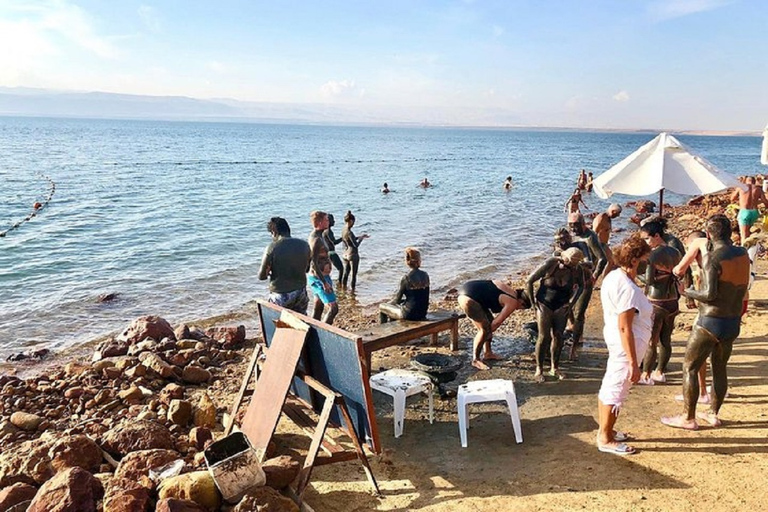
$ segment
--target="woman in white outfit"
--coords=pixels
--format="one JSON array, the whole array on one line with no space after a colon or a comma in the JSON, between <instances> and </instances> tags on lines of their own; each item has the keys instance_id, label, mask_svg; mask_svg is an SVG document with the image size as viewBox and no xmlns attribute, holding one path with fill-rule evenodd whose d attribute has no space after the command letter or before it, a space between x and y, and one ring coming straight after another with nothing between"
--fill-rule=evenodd
<instances>
[{"instance_id":1,"label":"woman in white outfit","mask_svg":"<svg viewBox=\"0 0 768 512\"><path fill-rule=\"evenodd\" d=\"M643 291L635 282L639 263L648 259L651 249L639 234L633 234L614 253L615 263L619 266L605 277L601 289L601 300L604 313L604 337L609 353L606 370L598 396L598 417L599 425L597 444L599 451L621 455L635 454L635 449L624 442L629 440L629 435L614 429L620 409L628 394L631 385L638 382L641 374L638 363L645 353L652 332L653 318L653 308Z\"/></svg>"}]
</instances>

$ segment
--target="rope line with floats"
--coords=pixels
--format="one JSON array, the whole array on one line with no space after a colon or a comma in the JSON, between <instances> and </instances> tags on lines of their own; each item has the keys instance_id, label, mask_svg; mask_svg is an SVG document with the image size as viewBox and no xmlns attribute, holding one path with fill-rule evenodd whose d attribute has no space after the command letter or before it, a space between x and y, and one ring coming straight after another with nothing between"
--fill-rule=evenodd
<instances>
[{"instance_id":1,"label":"rope line with floats","mask_svg":"<svg viewBox=\"0 0 768 512\"><path fill-rule=\"evenodd\" d=\"M5 237L10 232L18 228L24 223L29 221L33 218L46 207L48 206L55 192L56 185L50 177L45 175L41 175L49 184L49 190L46 199L42 202L35 202L32 207L32 211L23 219L14 223L7 229L3 231L0 231L0 237Z\"/></svg>"}]
</instances>

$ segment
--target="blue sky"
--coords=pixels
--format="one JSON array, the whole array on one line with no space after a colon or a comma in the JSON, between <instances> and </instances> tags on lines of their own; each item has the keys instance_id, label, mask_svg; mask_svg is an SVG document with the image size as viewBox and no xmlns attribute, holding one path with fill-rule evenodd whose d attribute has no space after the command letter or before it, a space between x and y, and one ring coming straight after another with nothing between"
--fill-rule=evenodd
<instances>
[{"instance_id":1,"label":"blue sky","mask_svg":"<svg viewBox=\"0 0 768 512\"><path fill-rule=\"evenodd\" d=\"M761 0L482 0L290 1L166 0L160 1L0 0L0 86L46 88L289 103L329 103L353 108L404 111L416 107L442 113L443 117L468 124L719 130L761 130L768 118L768 2Z\"/></svg>"}]
</instances>

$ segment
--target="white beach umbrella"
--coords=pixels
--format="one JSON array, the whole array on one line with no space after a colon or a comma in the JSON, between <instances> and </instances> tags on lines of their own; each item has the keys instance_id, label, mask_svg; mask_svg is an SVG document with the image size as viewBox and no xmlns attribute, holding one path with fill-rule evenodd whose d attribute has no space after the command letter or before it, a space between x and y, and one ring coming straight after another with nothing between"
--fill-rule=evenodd
<instances>
[{"instance_id":1,"label":"white beach umbrella","mask_svg":"<svg viewBox=\"0 0 768 512\"><path fill-rule=\"evenodd\" d=\"M666 189L682 195L700 195L718 192L731 187L743 187L735 177L721 170L703 158L696 155L674 137L666 133L662 133L634 152L594 180L594 188L598 196L605 199L616 193L638 196L660 193L660 214L663 209L663 194Z\"/></svg>"},{"instance_id":2,"label":"white beach umbrella","mask_svg":"<svg viewBox=\"0 0 768 512\"><path fill-rule=\"evenodd\" d=\"M763 137L761 155L761 163L764 165L768 165L768 126L767 124L763 132Z\"/></svg>"}]
</instances>

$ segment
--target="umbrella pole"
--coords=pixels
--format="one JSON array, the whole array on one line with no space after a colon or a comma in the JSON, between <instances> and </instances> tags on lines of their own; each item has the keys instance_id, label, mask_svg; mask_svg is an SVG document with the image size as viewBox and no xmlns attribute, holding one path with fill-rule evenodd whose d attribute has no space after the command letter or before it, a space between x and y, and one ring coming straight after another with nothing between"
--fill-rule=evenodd
<instances>
[{"instance_id":1,"label":"umbrella pole","mask_svg":"<svg viewBox=\"0 0 768 512\"><path fill-rule=\"evenodd\" d=\"M662 217L663 217L663 202L664 192L664 188L661 188L660 190L659 207L659 216Z\"/></svg>"}]
</instances>

